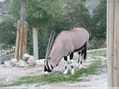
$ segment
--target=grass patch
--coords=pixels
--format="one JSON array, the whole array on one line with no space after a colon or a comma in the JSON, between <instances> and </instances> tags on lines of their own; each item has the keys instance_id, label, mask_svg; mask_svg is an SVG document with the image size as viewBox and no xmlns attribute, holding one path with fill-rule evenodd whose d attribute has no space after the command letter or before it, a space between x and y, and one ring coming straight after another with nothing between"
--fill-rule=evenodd
<instances>
[{"instance_id":1,"label":"grass patch","mask_svg":"<svg viewBox=\"0 0 119 89\"><path fill-rule=\"evenodd\" d=\"M84 80L80 78L82 77L80 76L84 76L84 74L87 76L93 74L98 74L99 73L99 69L101 69L102 65L101 66L101 61L97 60L96 60L87 68L83 68L79 70L76 70L74 75L71 75L71 73L67 73L69 74L66 76L61 75L63 74L63 73L59 71L52 72L51 74L47 76L43 75L35 76L30 76L22 77L19 79L20 80L16 82L8 85L1 85L1 87L4 87L17 86L24 84L35 84L33 83L38 84L45 84L49 83L64 82L75 82Z\"/></svg>"},{"instance_id":2,"label":"grass patch","mask_svg":"<svg viewBox=\"0 0 119 89\"><path fill-rule=\"evenodd\" d=\"M105 50L98 50L89 52L88 51L88 55L93 56L101 56L106 57L106 55L107 51Z\"/></svg>"}]
</instances>

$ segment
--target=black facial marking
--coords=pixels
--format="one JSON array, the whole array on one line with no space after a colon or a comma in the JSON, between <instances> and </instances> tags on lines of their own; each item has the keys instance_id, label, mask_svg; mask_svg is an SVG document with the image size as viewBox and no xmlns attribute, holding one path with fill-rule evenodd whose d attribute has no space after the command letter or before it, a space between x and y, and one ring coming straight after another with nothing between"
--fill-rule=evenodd
<instances>
[{"instance_id":1,"label":"black facial marking","mask_svg":"<svg viewBox=\"0 0 119 89\"><path fill-rule=\"evenodd\" d=\"M47 72L45 71L50 72L53 70L53 66L51 64L51 68L52 68L51 70L48 64L48 61L46 61L46 65L44 67L44 71Z\"/></svg>"}]
</instances>

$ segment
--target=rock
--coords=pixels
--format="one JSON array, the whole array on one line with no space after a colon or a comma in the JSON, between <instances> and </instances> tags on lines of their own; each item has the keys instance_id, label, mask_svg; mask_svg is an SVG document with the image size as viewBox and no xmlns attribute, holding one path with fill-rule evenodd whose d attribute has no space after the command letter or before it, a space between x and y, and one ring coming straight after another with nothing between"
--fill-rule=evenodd
<instances>
[{"instance_id":1,"label":"rock","mask_svg":"<svg viewBox=\"0 0 119 89\"><path fill-rule=\"evenodd\" d=\"M16 66L17 62L18 62L16 58L12 59L11 59L10 63L12 66Z\"/></svg>"},{"instance_id":2,"label":"rock","mask_svg":"<svg viewBox=\"0 0 119 89\"><path fill-rule=\"evenodd\" d=\"M26 53L23 55L23 60L26 61L29 59L30 55Z\"/></svg>"},{"instance_id":3,"label":"rock","mask_svg":"<svg viewBox=\"0 0 119 89\"><path fill-rule=\"evenodd\" d=\"M35 66L36 65L36 61L35 57L31 56L30 57L27 61L28 65L31 66Z\"/></svg>"},{"instance_id":4,"label":"rock","mask_svg":"<svg viewBox=\"0 0 119 89\"><path fill-rule=\"evenodd\" d=\"M44 67L44 59L39 59L41 60L36 60L36 66L40 67Z\"/></svg>"},{"instance_id":5,"label":"rock","mask_svg":"<svg viewBox=\"0 0 119 89\"><path fill-rule=\"evenodd\" d=\"M18 67L28 67L28 65L25 61L21 60L20 59L16 65Z\"/></svg>"},{"instance_id":6,"label":"rock","mask_svg":"<svg viewBox=\"0 0 119 89\"><path fill-rule=\"evenodd\" d=\"M4 64L5 67L12 67L12 66L10 62L12 61L5 61Z\"/></svg>"}]
</instances>

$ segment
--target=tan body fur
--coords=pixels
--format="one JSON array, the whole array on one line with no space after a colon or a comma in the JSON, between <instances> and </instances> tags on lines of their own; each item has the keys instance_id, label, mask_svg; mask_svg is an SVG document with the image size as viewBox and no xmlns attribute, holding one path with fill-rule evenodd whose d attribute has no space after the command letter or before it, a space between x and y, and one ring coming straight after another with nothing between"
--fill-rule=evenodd
<instances>
[{"instance_id":1,"label":"tan body fur","mask_svg":"<svg viewBox=\"0 0 119 89\"><path fill-rule=\"evenodd\" d=\"M79 49L80 48L87 42L88 42L89 36L89 35L88 31L83 28L75 28L75 29L68 31L62 31L57 37L54 43L49 56L51 60L49 60L49 63L54 67L59 64L60 60L65 56L67 56L67 55L75 50Z\"/></svg>"}]
</instances>

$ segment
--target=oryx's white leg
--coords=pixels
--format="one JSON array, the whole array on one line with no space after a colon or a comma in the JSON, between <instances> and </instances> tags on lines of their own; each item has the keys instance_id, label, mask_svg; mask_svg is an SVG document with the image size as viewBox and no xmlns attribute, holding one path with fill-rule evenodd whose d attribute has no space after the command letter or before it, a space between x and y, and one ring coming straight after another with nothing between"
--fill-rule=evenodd
<instances>
[{"instance_id":1,"label":"oryx's white leg","mask_svg":"<svg viewBox=\"0 0 119 89\"><path fill-rule=\"evenodd\" d=\"M78 69L81 69L82 67L82 62L83 60L81 51L79 52L78 53Z\"/></svg>"},{"instance_id":2,"label":"oryx's white leg","mask_svg":"<svg viewBox=\"0 0 119 89\"><path fill-rule=\"evenodd\" d=\"M64 58L64 59L66 62L65 69L63 74L66 75L68 72L68 59L66 55Z\"/></svg>"},{"instance_id":3,"label":"oryx's white leg","mask_svg":"<svg viewBox=\"0 0 119 89\"><path fill-rule=\"evenodd\" d=\"M70 59L71 65L71 74L74 75L75 71L74 72L73 60L73 51L70 55Z\"/></svg>"},{"instance_id":4,"label":"oryx's white leg","mask_svg":"<svg viewBox=\"0 0 119 89\"><path fill-rule=\"evenodd\" d=\"M65 68L65 70L63 74L66 75L68 73L68 69L66 65Z\"/></svg>"},{"instance_id":5,"label":"oryx's white leg","mask_svg":"<svg viewBox=\"0 0 119 89\"><path fill-rule=\"evenodd\" d=\"M73 76L75 72L74 69L73 62L72 61L74 60L71 60L71 73Z\"/></svg>"}]
</instances>

